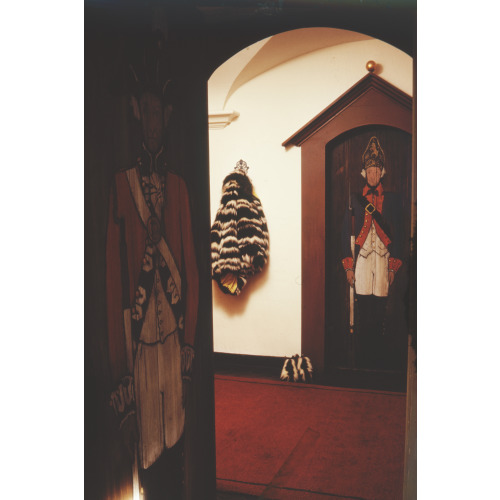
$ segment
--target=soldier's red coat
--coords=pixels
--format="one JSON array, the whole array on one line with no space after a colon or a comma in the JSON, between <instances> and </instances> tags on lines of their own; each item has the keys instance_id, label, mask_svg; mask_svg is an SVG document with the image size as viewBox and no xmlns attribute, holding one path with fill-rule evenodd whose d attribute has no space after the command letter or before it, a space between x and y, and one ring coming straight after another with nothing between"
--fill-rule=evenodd
<instances>
[{"instance_id":1,"label":"soldier's red coat","mask_svg":"<svg viewBox=\"0 0 500 500\"><path fill-rule=\"evenodd\" d=\"M124 170L116 174L110 195L107 234L106 255L107 320L111 373L114 385L126 375L131 375L127 371L127 363L125 341L123 311L134 303L138 279L144 256L147 232L135 205L126 173ZM192 231L189 196L183 178L167 171L165 181L164 205L162 214L164 231L163 235L175 260L182 278L182 295L185 307L184 320L184 344L194 345L198 305L198 296L199 282L195 248Z\"/></svg>"}]
</instances>

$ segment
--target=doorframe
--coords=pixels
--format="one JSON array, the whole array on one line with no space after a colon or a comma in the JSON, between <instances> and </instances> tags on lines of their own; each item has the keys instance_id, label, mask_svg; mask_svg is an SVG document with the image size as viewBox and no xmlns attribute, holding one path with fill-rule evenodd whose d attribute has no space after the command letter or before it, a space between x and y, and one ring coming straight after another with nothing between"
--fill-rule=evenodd
<instances>
[{"instance_id":1,"label":"doorframe","mask_svg":"<svg viewBox=\"0 0 500 500\"><path fill-rule=\"evenodd\" d=\"M413 98L374 73L369 73L282 144L286 148L293 146L301 146L302 222L302 298L301 343L302 351L310 357L320 377L325 370L325 288L326 252L325 248L326 236L325 212L326 174L326 145L345 132L367 125L384 125L400 129L413 135ZM412 165L412 172L416 166Z\"/></svg>"}]
</instances>

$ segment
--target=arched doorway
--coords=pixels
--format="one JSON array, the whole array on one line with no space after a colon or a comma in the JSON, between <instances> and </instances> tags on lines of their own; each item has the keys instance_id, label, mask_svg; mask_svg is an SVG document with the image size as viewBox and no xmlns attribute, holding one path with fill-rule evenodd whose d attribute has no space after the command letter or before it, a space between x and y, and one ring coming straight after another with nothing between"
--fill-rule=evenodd
<instances>
[{"instance_id":1,"label":"arched doorway","mask_svg":"<svg viewBox=\"0 0 500 500\"><path fill-rule=\"evenodd\" d=\"M281 142L313 115L337 98L346 105L344 90L366 75L365 64L369 56L358 49L367 40L353 40L350 47L338 47L336 63L322 68L327 74L329 69L337 70L342 83L319 77L320 71L306 70L305 54L271 66L259 73L267 59L258 59L264 44L239 67L237 73L218 96L218 113L211 106L209 81L209 109L219 118L225 112L229 120L210 131L212 218L218 206L222 179L230 172L237 160L242 158L250 164L249 172L268 218L271 241L271 256L267 275L258 278L237 298L224 296L214 286L214 349L217 355L231 355L233 363L245 363L246 382L239 381L239 390L229 386L235 381L227 381L228 369L222 378L215 363L217 453L232 453L232 460L225 456L218 462L217 476L219 488L242 488L251 483L254 492L261 494L269 487L277 488L271 477L249 480L234 473L234 462L246 451L234 446L243 440L237 432L240 423L230 419L232 413L242 418L253 413L249 398L257 398L261 408L272 408L265 401L269 386L278 380L283 356L295 353L284 347L287 336L295 338L291 348L312 357L317 355L315 340L310 328L323 315L322 336L323 350L314 360L315 367L323 376L326 339L324 318L325 310L325 266L317 266L318 259L325 258L325 232L326 152L331 146L330 141L352 127L364 125L355 121L336 129L336 135L322 135L339 109L334 108L316 130L313 124L304 134L321 135L321 147L315 149L315 156L306 173L298 148L289 147L308 142L303 135L296 141L285 141L285 149ZM237 403L237 409L232 406L236 400L217 402L223 392L240 397L256 380L256 362L266 363L267 373L258 372L259 379L267 378L267 382ZM393 91L376 77L370 75L366 86L356 96L372 90L384 102ZM267 473L276 465L269 464L269 457L279 455L278 446L272 451L267 448L269 440L247 462L268 465ZM314 441L314 435L306 433L292 436L299 443ZM411 103L400 95L410 113L403 127L411 133ZM331 48L322 47L308 56L313 60L317 56L329 56ZM287 89L277 74L281 70L295 85ZM348 61L356 68L353 59L357 59L359 65L352 75L345 69ZM305 245L322 240L322 250L311 245L308 254ZM301 69L295 78L290 77L292 65ZM407 67L410 77L406 82L411 90L411 59ZM304 254L312 258L304 271ZM404 411L399 414L399 424L404 425ZM307 200L302 196L304 186L309 190ZM385 70L389 76L392 68L386 62ZM318 314L317 302L322 302L323 310ZM258 434L247 430L247 439ZM338 64L341 57L345 57L346 66ZM303 292L308 285L307 299ZM293 251L295 260L289 258ZM403 94L396 89L395 94Z\"/></svg>"}]
</instances>

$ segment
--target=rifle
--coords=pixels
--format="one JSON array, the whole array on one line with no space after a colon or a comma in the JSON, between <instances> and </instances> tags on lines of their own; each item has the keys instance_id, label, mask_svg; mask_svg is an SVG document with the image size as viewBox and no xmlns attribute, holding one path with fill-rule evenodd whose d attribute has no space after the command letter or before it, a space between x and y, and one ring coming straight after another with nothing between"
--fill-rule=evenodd
<instances>
[{"instance_id":1,"label":"rifle","mask_svg":"<svg viewBox=\"0 0 500 500\"><path fill-rule=\"evenodd\" d=\"M349 205L350 219L351 223L350 226L351 230L350 232L351 234L350 239L351 251L353 258L353 270L355 269L355 265L354 261L355 257L355 235L354 231L355 219L353 211L351 202L351 198L350 181L349 182ZM352 334L354 333L354 286L350 286L350 304L349 327L349 333Z\"/></svg>"},{"instance_id":2,"label":"rifle","mask_svg":"<svg viewBox=\"0 0 500 500\"><path fill-rule=\"evenodd\" d=\"M354 368L355 364L354 355L354 339L355 317L355 293L354 286L349 286L349 322L348 345L348 349L349 363L351 368ZM351 201L351 194L350 179L349 181L348 188L349 204L348 209L350 213L350 242L353 261L353 271L355 270L355 219Z\"/></svg>"}]
</instances>

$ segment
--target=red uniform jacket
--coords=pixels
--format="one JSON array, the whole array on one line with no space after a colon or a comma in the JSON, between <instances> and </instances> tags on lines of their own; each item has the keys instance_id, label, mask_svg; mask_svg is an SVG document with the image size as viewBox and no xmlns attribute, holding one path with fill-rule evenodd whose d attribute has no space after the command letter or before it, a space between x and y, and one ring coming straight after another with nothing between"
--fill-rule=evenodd
<instances>
[{"instance_id":1,"label":"red uniform jacket","mask_svg":"<svg viewBox=\"0 0 500 500\"><path fill-rule=\"evenodd\" d=\"M128 375L125 342L123 311L134 303L138 279L144 255L147 232L136 208L126 173L124 170L116 174L110 196L107 233L106 260L107 316L110 364L113 383L117 384L124 376ZM183 178L167 171L165 181L163 216L164 237L175 260L182 278L182 297L185 305L184 322L184 343L193 346L196 326L198 305L198 271L191 222L189 196Z\"/></svg>"}]
</instances>

